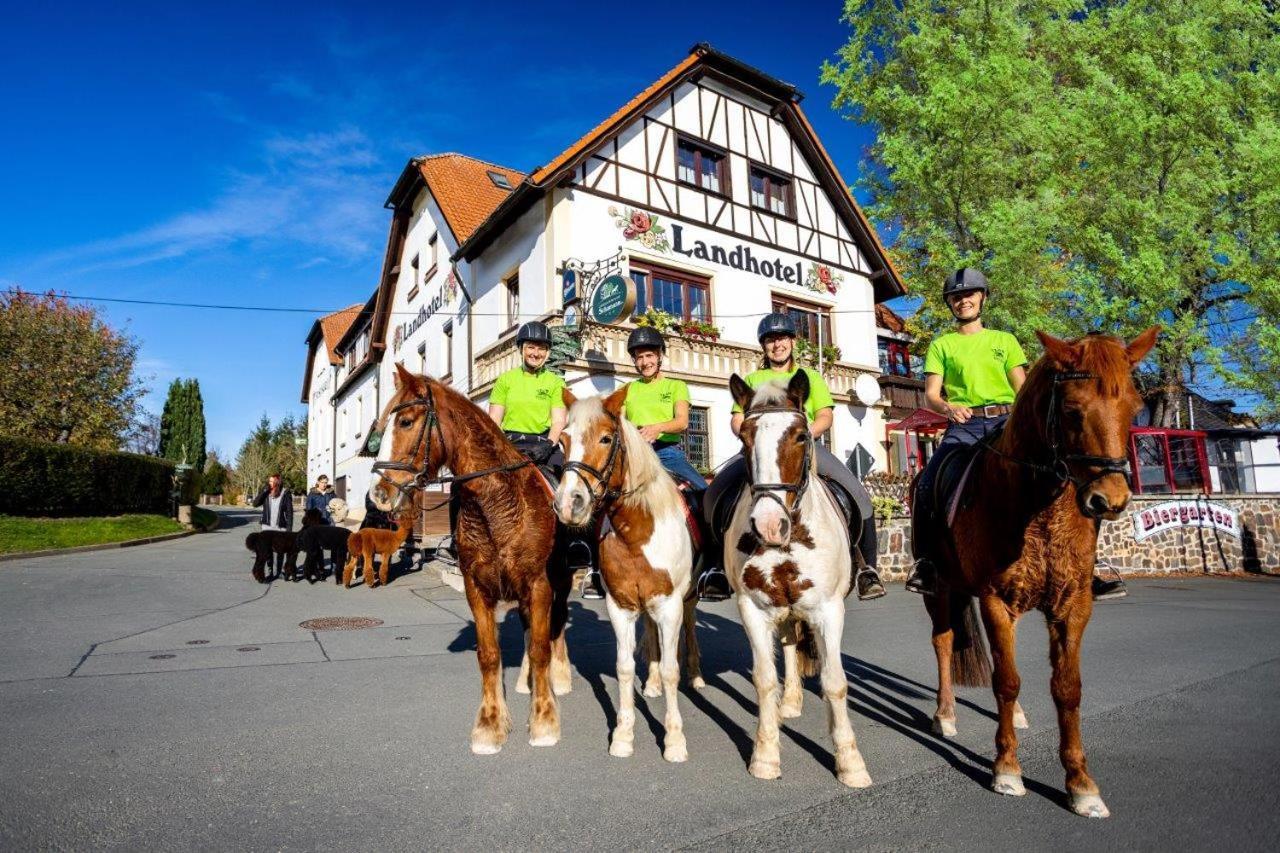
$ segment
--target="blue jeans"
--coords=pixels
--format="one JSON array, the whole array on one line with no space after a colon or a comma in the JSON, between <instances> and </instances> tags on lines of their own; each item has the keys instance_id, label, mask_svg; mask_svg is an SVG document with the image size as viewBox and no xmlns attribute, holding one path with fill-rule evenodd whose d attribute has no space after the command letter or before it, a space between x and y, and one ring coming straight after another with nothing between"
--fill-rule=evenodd
<instances>
[{"instance_id":1,"label":"blue jeans","mask_svg":"<svg viewBox=\"0 0 1280 853\"><path fill-rule=\"evenodd\" d=\"M690 463L681 447L677 444L666 444L654 442L654 447L663 468L673 475L678 481L682 480L688 482L691 488L698 491L707 489L708 485L704 478Z\"/></svg>"},{"instance_id":2,"label":"blue jeans","mask_svg":"<svg viewBox=\"0 0 1280 853\"><path fill-rule=\"evenodd\" d=\"M943 459L957 448L976 444L1003 425L1009 415L999 415L991 418L976 416L963 423L953 423L948 426L936 450L929 460L918 482L918 494L923 496L931 494L936 473Z\"/></svg>"}]
</instances>

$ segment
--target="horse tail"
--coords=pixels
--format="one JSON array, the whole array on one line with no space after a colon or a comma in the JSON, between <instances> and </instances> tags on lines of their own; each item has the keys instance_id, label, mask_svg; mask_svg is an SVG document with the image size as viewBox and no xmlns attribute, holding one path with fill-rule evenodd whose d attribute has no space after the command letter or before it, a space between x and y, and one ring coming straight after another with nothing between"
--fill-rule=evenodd
<instances>
[{"instance_id":1,"label":"horse tail","mask_svg":"<svg viewBox=\"0 0 1280 853\"><path fill-rule=\"evenodd\" d=\"M960 594L953 590L950 594L950 619L953 632L951 665L952 677L957 685L978 687L991 686L992 666L982 625L978 617L976 599L971 595Z\"/></svg>"},{"instance_id":2,"label":"horse tail","mask_svg":"<svg viewBox=\"0 0 1280 853\"><path fill-rule=\"evenodd\" d=\"M801 677L808 677L818 675L820 671L820 659L816 635L811 627L807 622L799 621L796 627L796 644L798 671Z\"/></svg>"}]
</instances>

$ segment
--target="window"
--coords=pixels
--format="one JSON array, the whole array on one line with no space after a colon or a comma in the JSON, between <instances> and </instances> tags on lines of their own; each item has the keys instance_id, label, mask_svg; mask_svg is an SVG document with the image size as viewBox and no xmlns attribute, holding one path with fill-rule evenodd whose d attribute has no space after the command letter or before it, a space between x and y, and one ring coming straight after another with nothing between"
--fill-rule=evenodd
<instances>
[{"instance_id":1,"label":"window","mask_svg":"<svg viewBox=\"0 0 1280 853\"><path fill-rule=\"evenodd\" d=\"M426 342L420 344L417 351L418 353L420 365L420 373L425 375L427 373L426 360Z\"/></svg>"},{"instance_id":2,"label":"window","mask_svg":"<svg viewBox=\"0 0 1280 853\"><path fill-rule=\"evenodd\" d=\"M896 376L911 377L917 372L907 342L893 339L879 338L879 358L880 368L883 373Z\"/></svg>"},{"instance_id":3,"label":"window","mask_svg":"<svg viewBox=\"0 0 1280 853\"><path fill-rule=\"evenodd\" d=\"M690 406L688 427L680 439L680 445L693 467L701 472L707 472L712 469L707 426L709 412L708 407Z\"/></svg>"},{"instance_id":4,"label":"window","mask_svg":"<svg viewBox=\"0 0 1280 853\"><path fill-rule=\"evenodd\" d=\"M347 365L348 371L354 371L356 364L356 351L354 347L347 353Z\"/></svg>"},{"instance_id":5,"label":"window","mask_svg":"<svg viewBox=\"0 0 1280 853\"><path fill-rule=\"evenodd\" d=\"M705 322L711 322L711 310L709 296L709 281L703 277L658 267L642 266L632 262L630 275L636 284L637 294L635 317L652 308L663 311L683 321L695 320Z\"/></svg>"},{"instance_id":6,"label":"window","mask_svg":"<svg viewBox=\"0 0 1280 853\"><path fill-rule=\"evenodd\" d=\"M1130 460L1133 467L1133 487L1138 494L1188 491L1207 492L1210 487L1209 469L1205 444L1205 432L1143 427L1136 427L1131 430L1130 449Z\"/></svg>"},{"instance_id":7,"label":"window","mask_svg":"<svg viewBox=\"0 0 1280 853\"><path fill-rule=\"evenodd\" d=\"M772 310L789 315L795 324L798 332L798 336L805 339L814 345L834 345L830 310L814 304L774 295ZM818 335L821 329L821 341Z\"/></svg>"},{"instance_id":8,"label":"window","mask_svg":"<svg viewBox=\"0 0 1280 853\"><path fill-rule=\"evenodd\" d=\"M362 434L364 420L363 397L358 395L355 407L355 438L360 438Z\"/></svg>"},{"instance_id":9,"label":"window","mask_svg":"<svg viewBox=\"0 0 1280 853\"><path fill-rule=\"evenodd\" d=\"M753 165L750 170L750 193L752 206L784 217L795 218L791 179L765 168Z\"/></svg>"},{"instance_id":10,"label":"window","mask_svg":"<svg viewBox=\"0 0 1280 853\"><path fill-rule=\"evenodd\" d=\"M427 271L424 276L424 281L429 281L437 269L438 261L438 232L429 239L429 266Z\"/></svg>"},{"instance_id":11,"label":"window","mask_svg":"<svg viewBox=\"0 0 1280 853\"><path fill-rule=\"evenodd\" d=\"M419 289L417 285L414 285L411 289L407 295L407 302L411 304L419 293Z\"/></svg>"},{"instance_id":12,"label":"window","mask_svg":"<svg viewBox=\"0 0 1280 853\"><path fill-rule=\"evenodd\" d=\"M452 373L453 335L454 328L452 322L449 322L444 325L443 344L444 351L443 356L443 365L444 363L443 377L450 377Z\"/></svg>"},{"instance_id":13,"label":"window","mask_svg":"<svg viewBox=\"0 0 1280 853\"><path fill-rule=\"evenodd\" d=\"M495 186L501 189L508 191L512 190L512 186L506 176L496 171L487 171L487 175Z\"/></svg>"},{"instance_id":14,"label":"window","mask_svg":"<svg viewBox=\"0 0 1280 853\"><path fill-rule=\"evenodd\" d=\"M725 195L729 195L728 170L728 161L725 153L706 144L681 137L677 146L677 177L682 182L715 193Z\"/></svg>"},{"instance_id":15,"label":"window","mask_svg":"<svg viewBox=\"0 0 1280 853\"><path fill-rule=\"evenodd\" d=\"M512 276L505 282L506 296L506 309L509 326L514 326L519 322L520 312L519 285L518 274Z\"/></svg>"}]
</instances>

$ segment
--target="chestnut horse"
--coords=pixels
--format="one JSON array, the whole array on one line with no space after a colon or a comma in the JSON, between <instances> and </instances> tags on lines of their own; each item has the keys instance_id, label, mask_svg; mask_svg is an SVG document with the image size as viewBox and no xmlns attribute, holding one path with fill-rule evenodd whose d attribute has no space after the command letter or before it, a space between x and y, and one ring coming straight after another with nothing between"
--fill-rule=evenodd
<instances>
[{"instance_id":1,"label":"chestnut horse","mask_svg":"<svg viewBox=\"0 0 1280 853\"><path fill-rule=\"evenodd\" d=\"M560 738L560 722L554 693L569 693L571 683L564 633L571 579L567 572L549 569L557 533L548 488L537 471L488 416L462 394L432 378L413 374L396 364L395 392L378 421L383 430L370 498L383 511L395 511L427 482L450 482L461 498L455 536L465 593L475 621L478 659L482 677L482 700L471 735L471 750L478 755L499 752L512 725L503 690L497 628L500 604L515 602L526 629L533 686L529 726L531 746L553 746ZM438 477L440 468L447 467L451 476Z\"/></svg>"},{"instance_id":2,"label":"chestnut horse","mask_svg":"<svg viewBox=\"0 0 1280 853\"><path fill-rule=\"evenodd\" d=\"M753 679L758 695L758 727L749 772L758 778L771 779L781 776L779 718L800 716L801 708L800 663L810 670L815 658L820 668L822 694L828 705L828 725L835 749L837 777L843 784L860 789L872 783L857 745L846 700L848 687L841 654L846 598L852 586L852 568L848 528L835 500L818 476L814 445L804 408L810 389L806 373L799 370L786 386L771 381L754 390L735 373L730 380L730 391L745 415L740 433L750 482L738 500L725 536L725 566L753 653ZM780 632L783 639L785 681L780 707L774 647Z\"/></svg>"},{"instance_id":3,"label":"chestnut horse","mask_svg":"<svg viewBox=\"0 0 1280 853\"><path fill-rule=\"evenodd\" d=\"M937 543L939 582L937 595L927 596L939 677L935 731L955 735L955 706L952 683L986 685L989 671L972 605L976 596L994 659L994 691L999 713L992 787L1002 795L1025 795L1014 729L1027 727L1017 701L1021 682L1015 663L1015 630L1018 617L1034 608L1044 612L1050 633L1051 687L1060 729L1060 755L1072 808L1079 815L1105 818L1109 813L1089 772L1080 736L1080 643L1092 609L1091 584L1100 519L1115 519L1130 499L1127 455L1129 427L1142 402L1130 376L1133 368L1154 345L1159 329L1153 326L1127 345L1114 337L1090 335L1071 343L1037 332L1046 352L1029 374L1003 432L978 455L961 490L950 534Z\"/></svg>"},{"instance_id":4,"label":"chestnut horse","mask_svg":"<svg viewBox=\"0 0 1280 853\"><path fill-rule=\"evenodd\" d=\"M566 460L563 476L555 495L555 510L561 521L572 527L586 527L599 510L607 517L610 527L600 543L601 572L606 592L606 608L616 636L619 712L610 745L610 755L625 758L633 753L635 710L634 696L636 621L645 615L655 624L661 656L656 668L650 659L650 682L658 672L666 699L664 758L672 762L687 761L687 748L677 701L679 638L683 624L696 687L702 682L696 668L697 650L692 582L693 548L684 501L673 479L667 474L651 446L621 413L627 396L626 385L609 396L575 400L566 389L563 400L569 407L567 423L560 437Z\"/></svg>"}]
</instances>

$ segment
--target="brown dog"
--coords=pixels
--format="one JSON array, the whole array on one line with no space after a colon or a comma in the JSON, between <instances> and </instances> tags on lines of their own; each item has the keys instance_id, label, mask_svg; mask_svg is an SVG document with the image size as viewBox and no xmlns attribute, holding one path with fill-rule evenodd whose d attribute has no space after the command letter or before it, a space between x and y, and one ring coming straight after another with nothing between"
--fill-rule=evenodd
<instances>
[{"instance_id":1,"label":"brown dog","mask_svg":"<svg viewBox=\"0 0 1280 853\"><path fill-rule=\"evenodd\" d=\"M283 531L259 531L248 535L245 542L247 549L255 553L255 560L252 571L253 577L260 583L267 583L266 569L271 563L274 555L274 564L273 577L280 576L283 570L286 580L295 580L297 572L296 563L298 552L296 533Z\"/></svg>"},{"instance_id":2,"label":"brown dog","mask_svg":"<svg viewBox=\"0 0 1280 853\"><path fill-rule=\"evenodd\" d=\"M374 557L376 553L381 559L378 580L384 587L388 582L389 568L393 553L404 544L408 523L401 518L394 529L365 528L352 534L347 542L348 556L344 570L343 585L350 588L354 574L357 559L362 560L365 583L372 588L374 584Z\"/></svg>"}]
</instances>

